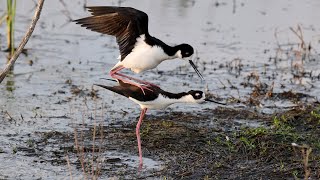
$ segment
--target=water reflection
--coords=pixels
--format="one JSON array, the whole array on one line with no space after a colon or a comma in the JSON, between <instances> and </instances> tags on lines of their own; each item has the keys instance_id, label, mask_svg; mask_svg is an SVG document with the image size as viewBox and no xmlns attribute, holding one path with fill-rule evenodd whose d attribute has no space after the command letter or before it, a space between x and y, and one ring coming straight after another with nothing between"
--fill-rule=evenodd
<instances>
[{"instance_id":1,"label":"water reflection","mask_svg":"<svg viewBox=\"0 0 320 180\"><path fill-rule=\"evenodd\" d=\"M14 74L13 69L14 71L14 66L12 66L12 67L6 76L6 90L11 92L14 91L15 87L14 86L15 82L14 81ZM12 56L12 53L11 50L6 58L7 59L7 63L8 63Z\"/></svg>"},{"instance_id":2,"label":"water reflection","mask_svg":"<svg viewBox=\"0 0 320 180\"><path fill-rule=\"evenodd\" d=\"M15 90L15 82L14 77L13 68L11 69L10 70L6 77L6 90L12 92Z\"/></svg>"},{"instance_id":3,"label":"water reflection","mask_svg":"<svg viewBox=\"0 0 320 180\"><path fill-rule=\"evenodd\" d=\"M150 18L150 33L169 43L178 43L183 42L190 43L198 49L200 59L199 68L204 68L209 90L223 99L231 96L237 98L246 98L251 92L251 86L257 84L255 79L247 80L254 75L258 74L262 83L271 84L274 80L274 92L291 90L299 91L304 87L308 88L310 94L319 96L319 82L315 80L306 82L302 81L303 85L296 86L291 74L289 61L282 58L277 61L277 67L273 64L274 50L277 46L274 36L276 26L282 29L293 26L302 21L305 28L313 27L315 32L307 29L303 34L307 39L320 30L319 19L319 13L315 13L320 6L318 0L304 2L296 0L271 1L219 0L161 0L157 1L143 0L118 0L106 1L96 0L90 1L79 0L71 1L63 0L69 7L62 7L60 1L46 1L40 20L27 46L30 50L31 58L19 57L14 72L10 72L0 87L2 91L0 97L0 119L7 120L1 116L1 112L9 112L13 119L25 119L17 126L13 124L3 125L0 147L4 144L20 144L21 139L5 136L19 132L20 137L33 138L38 138L34 132L43 131L69 131L72 123L67 119L59 117L67 117L70 111L81 112L86 101L86 108L93 109L92 101L86 96L73 95L72 87L80 87L90 89L93 84L101 81L99 77L108 78L108 72L117 61L118 49L114 38L107 36L102 37L97 33L91 32L72 23L65 25L69 18L62 11L69 11L72 19L88 16L88 12L83 10L83 3L88 6L101 5L113 5L130 6L147 12ZM136 76L160 84L165 89L172 92L203 88L201 83L193 83L199 79L188 75L175 70L184 63L177 60L171 62L164 62L159 69L159 74L156 70L147 72ZM18 152L16 161L0 163L1 174L9 174L7 179L15 179L17 171L22 176L30 179L35 178L34 171L39 172L35 175L43 174L63 180L68 172L68 168L59 166L47 166L43 169L43 164L38 163ZM135 105L128 101L124 104L122 97L100 92L99 96L105 103L103 116L106 123L118 125L123 122L129 122L137 111ZM22 37L33 13L33 1L18 1L17 6L16 37ZM311 61L304 65L302 70L296 69L295 74L307 71L318 74L319 61ZM199 108L212 108L214 107L184 106L172 107L172 111L195 111L199 112ZM287 31L279 35L281 42L285 43L297 37L287 36ZM0 29L1 46L5 47L5 24ZM7 54L0 53L0 68L4 67ZM3 13L5 8L5 0L0 0L0 17ZM27 61L32 58L34 65L29 67ZM65 174L61 169L67 169ZM74 117L80 121L81 117Z\"/></svg>"},{"instance_id":4,"label":"water reflection","mask_svg":"<svg viewBox=\"0 0 320 180\"><path fill-rule=\"evenodd\" d=\"M196 2L195 0L181 0L177 1L166 0L162 1L161 5L165 11L166 10L169 8L174 7L174 10L177 11L179 16L182 17L186 17L188 13L189 9L189 8L194 6Z\"/></svg>"}]
</instances>

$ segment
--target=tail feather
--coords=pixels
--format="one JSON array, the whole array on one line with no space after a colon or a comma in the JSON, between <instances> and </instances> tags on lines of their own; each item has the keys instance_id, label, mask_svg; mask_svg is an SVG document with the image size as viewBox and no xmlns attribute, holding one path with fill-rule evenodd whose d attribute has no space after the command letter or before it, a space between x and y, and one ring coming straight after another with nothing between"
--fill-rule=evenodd
<instances>
[{"instance_id":1,"label":"tail feather","mask_svg":"<svg viewBox=\"0 0 320 180\"><path fill-rule=\"evenodd\" d=\"M99 84L95 84L93 85L98 86L104 88L113 92L121 95L126 97L128 96L124 94L123 91L122 91L118 88L116 88L120 86L107 86Z\"/></svg>"}]
</instances>

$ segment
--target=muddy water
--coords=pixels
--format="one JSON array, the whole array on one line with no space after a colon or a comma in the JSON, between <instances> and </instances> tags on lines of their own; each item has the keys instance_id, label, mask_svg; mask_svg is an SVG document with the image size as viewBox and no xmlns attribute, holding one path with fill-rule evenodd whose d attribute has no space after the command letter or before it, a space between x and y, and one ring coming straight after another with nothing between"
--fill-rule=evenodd
<instances>
[{"instance_id":1,"label":"muddy water","mask_svg":"<svg viewBox=\"0 0 320 180\"><path fill-rule=\"evenodd\" d=\"M257 84L256 80L247 80L249 76L259 77L259 83L269 86L274 82L273 92L291 91L302 92L318 98L319 74L319 49L320 13L316 13L320 6L318 0L308 0L303 2L298 0L270 1L235 1L187 0L171 1L167 0L155 1L141 0L143 1L121 1L120 5L136 7L149 14L150 33L172 45L181 42L192 44L197 49L197 63L205 78L205 82L201 82L188 63L180 60L163 62L157 69L135 76L160 84L163 89L174 92L185 91L192 89L206 89L224 101L231 97L246 99L252 91L251 86L246 87L242 84ZM21 55L15 66L13 75L7 78L0 86L0 119L1 123L0 144L0 160L0 178L46 178L51 177L68 178L69 172L65 165L53 165L47 161L48 157L27 156L23 151L17 151L17 147L27 146L29 141L37 138L36 132L70 132L79 124L91 125L95 119L105 125L127 123L137 118L139 111L138 106L122 97L92 86L95 83L113 83L99 79L108 76L108 70L117 62L118 52L114 38L88 31L69 21L89 14L83 9L84 1L46 1L41 18L32 38L27 45L28 55ZM19 42L28 26L34 10L34 3L24 1L17 4L16 31L16 41ZM297 58L300 49L297 44L302 41L288 28L292 27L296 29L299 24L302 28L304 41L307 45L311 42L312 48L307 59L302 64ZM198 112L205 108L214 109L216 105L209 104L205 105L173 105L164 112L150 111L152 115L161 115L166 112L179 111ZM269 113L295 105L291 102L276 99L272 101L263 101L259 110ZM3 23L0 28L1 50L5 49L5 27ZM87 5L119 5L118 1L105 2L92 1ZM150 160L149 169L160 168L161 162ZM72 168L74 177L81 176L81 169ZM6 1L0 0L0 12L5 12ZM1 68L8 54L0 52ZM95 94L100 98L92 99L93 89L100 90ZM306 73L301 77L293 76L302 72ZM133 162L137 158L126 154ZM312 96L306 101L314 101ZM114 156L124 156L119 152ZM279 46L282 51L276 51ZM301 64L295 68L294 64ZM90 118L95 114L95 118Z\"/></svg>"}]
</instances>

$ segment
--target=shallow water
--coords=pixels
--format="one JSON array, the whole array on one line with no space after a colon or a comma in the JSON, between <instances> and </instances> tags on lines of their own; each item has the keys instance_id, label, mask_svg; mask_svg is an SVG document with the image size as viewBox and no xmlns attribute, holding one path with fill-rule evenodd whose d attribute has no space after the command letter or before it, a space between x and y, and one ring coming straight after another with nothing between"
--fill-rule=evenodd
<instances>
[{"instance_id":1,"label":"shallow water","mask_svg":"<svg viewBox=\"0 0 320 180\"><path fill-rule=\"evenodd\" d=\"M274 81L274 92L290 91L302 92L319 98L319 63L320 13L316 13L320 6L320 2L313 0L302 1L294 0L247 1L243 0L234 1L188 0L171 1L167 0L155 1L141 0L139 1L121 1L121 6L131 6L149 13L149 33L172 45L182 42L191 44L197 49L198 65L206 80L202 83L188 63L180 60L166 61L155 70L145 72L136 76L160 85L163 89L174 92L187 91L191 89L207 89L212 93L225 100L231 97L246 99L253 90L249 87L245 87L240 83L247 82L255 84L255 80L246 81L251 73L257 74L261 82L270 86ZM103 99L94 100L89 96L93 83L112 84L99 78L107 78L109 69L117 62L118 50L114 38L89 31L73 23L69 19L76 19L89 15L83 8L83 1L71 1L46 1L41 18L32 38L27 45L28 56L21 55L14 68L14 75L5 79L0 86L1 93L0 98L0 146L4 153L0 153L1 165L0 178L27 177L68 177L68 169L63 166L53 166L49 163L41 164L32 163L38 157L27 157L22 154L12 154L12 149L35 137L34 132L58 131L63 132L73 131L73 126L81 123L93 124L91 116L97 112L96 120L105 124L134 121L140 112L138 106L126 99L110 92L99 89L98 96ZM34 10L34 4L27 1L18 2L15 37L18 44L28 26ZM310 60L303 61L303 65L296 59L299 40L289 28L302 27L305 42L312 45ZM291 107L292 103L285 100L277 99L273 101L262 101L261 111L268 114L283 108ZM218 106L210 104L202 105L179 105L170 106L165 112L176 111L198 112L205 108L211 109ZM89 5L120 5L116 0L111 3L91 0ZM277 42L285 49L276 62ZM311 76L297 77L292 75L296 72L310 72ZM5 24L0 25L1 43L5 38ZM82 91L78 94L71 93L72 85L76 85ZM7 54L0 52L1 67L3 67ZM0 12L5 12L6 1L0 0ZM164 113L159 111L148 111L149 114L160 115ZM292 68L292 64L300 64L299 68ZM312 96L305 101L315 101ZM5 49L5 42L1 44L1 49ZM29 65L29 60L33 60L33 66ZM19 170L20 174L12 173Z\"/></svg>"}]
</instances>

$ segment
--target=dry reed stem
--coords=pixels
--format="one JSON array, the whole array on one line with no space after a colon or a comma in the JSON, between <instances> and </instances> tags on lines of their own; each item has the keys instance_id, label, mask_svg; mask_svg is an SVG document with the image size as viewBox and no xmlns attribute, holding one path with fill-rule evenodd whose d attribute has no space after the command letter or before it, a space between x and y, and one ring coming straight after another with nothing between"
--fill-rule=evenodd
<instances>
[{"instance_id":1,"label":"dry reed stem","mask_svg":"<svg viewBox=\"0 0 320 180\"><path fill-rule=\"evenodd\" d=\"M310 147L303 147L301 150L301 152L303 157L304 173L305 171L304 179L307 180L309 179L311 171L308 164L309 160L309 156L312 151L312 148Z\"/></svg>"},{"instance_id":2,"label":"dry reed stem","mask_svg":"<svg viewBox=\"0 0 320 180\"><path fill-rule=\"evenodd\" d=\"M265 95L265 98L269 98L272 97L274 86L274 81L273 81L270 87L269 88L269 89Z\"/></svg>"},{"instance_id":3,"label":"dry reed stem","mask_svg":"<svg viewBox=\"0 0 320 180\"><path fill-rule=\"evenodd\" d=\"M94 163L95 143L96 126L96 120L97 116L96 113L97 105L95 101L94 119L93 132L92 142L93 140L92 144L93 142L92 149L92 163L91 161L92 167L92 171L91 173L92 179L96 179L93 177L95 177L95 173L94 169L95 169Z\"/></svg>"},{"instance_id":4,"label":"dry reed stem","mask_svg":"<svg viewBox=\"0 0 320 180\"><path fill-rule=\"evenodd\" d=\"M82 147L79 143L78 136L78 129L76 128L74 128L74 137L75 145L77 152L77 153L81 166L84 176L84 179L87 179L87 175L85 167L84 158L84 152L83 147L84 147L82 143ZM84 114L82 111L82 126L85 126L83 125L84 123ZM83 143L83 131L81 131L80 135L80 139L82 140Z\"/></svg>"},{"instance_id":5,"label":"dry reed stem","mask_svg":"<svg viewBox=\"0 0 320 180\"><path fill-rule=\"evenodd\" d=\"M294 30L291 26L289 29L300 39L301 43L301 48L304 49L306 48L305 42L303 36L302 30L300 25L298 25L297 28L297 30Z\"/></svg>"},{"instance_id":6,"label":"dry reed stem","mask_svg":"<svg viewBox=\"0 0 320 180\"><path fill-rule=\"evenodd\" d=\"M32 34L36 25L38 20L39 20L41 12L43 6L44 0L39 0L38 2L38 6L36 10L30 26L24 37L19 46L14 53L9 61L6 65L3 71L1 71L0 76L0 83L2 82L8 73L15 63L15 62L23 50L25 46Z\"/></svg>"},{"instance_id":7,"label":"dry reed stem","mask_svg":"<svg viewBox=\"0 0 320 180\"><path fill-rule=\"evenodd\" d=\"M65 156L67 163L67 164L69 171L70 175L70 179L73 180L72 171L69 158L67 154L66 157Z\"/></svg>"},{"instance_id":8,"label":"dry reed stem","mask_svg":"<svg viewBox=\"0 0 320 180\"><path fill-rule=\"evenodd\" d=\"M77 154L80 154L81 153L79 144L78 139L77 128L74 128L74 136L76 151L77 149ZM80 162L83 172L86 172L85 171L83 162L83 159L81 158L82 156L79 157ZM86 176L86 174L85 173L84 174L85 177L83 178L87 179Z\"/></svg>"},{"instance_id":9,"label":"dry reed stem","mask_svg":"<svg viewBox=\"0 0 320 180\"><path fill-rule=\"evenodd\" d=\"M87 179L87 175L85 163L85 159L84 146L84 134L83 130L85 127L84 128L85 121L84 123L85 114L87 114L87 111L86 111L82 113L82 129L80 135L80 140L82 141L82 145L80 147L80 152L77 153L80 154L80 160L83 171L85 178L86 179ZM87 108L86 100L85 103L85 104Z\"/></svg>"},{"instance_id":10,"label":"dry reed stem","mask_svg":"<svg viewBox=\"0 0 320 180\"><path fill-rule=\"evenodd\" d=\"M68 9L67 5L63 0L59 0L59 1L63 6L65 9L65 11L63 11L63 14L66 15L66 16L68 19L70 23L72 20L70 11Z\"/></svg>"},{"instance_id":11,"label":"dry reed stem","mask_svg":"<svg viewBox=\"0 0 320 180\"><path fill-rule=\"evenodd\" d=\"M80 162L82 171L83 171L84 179L94 179L92 180L98 179L99 176L101 171L100 163L103 141L103 129L101 124L99 124L100 132L100 141L99 150L97 154L97 158L95 158L95 154L96 148L95 144L96 142L97 122L96 123L97 115L97 104L95 104L94 115L94 121L92 133L93 133L92 142L93 142L92 149L92 159L87 161L86 160L86 155L84 151L85 147L84 140L84 133L82 129L80 132L80 136L77 128L74 128L74 136L75 146L77 151L77 155ZM86 108L85 107L81 114L82 116L82 123L81 128L84 129L85 120L86 114L89 114L88 109ZM102 107L101 114L101 118L103 115L103 109ZM90 169L89 165L93 166ZM86 163L88 162L89 164Z\"/></svg>"},{"instance_id":12,"label":"dry reed stem","mask_svg":"<svg viewBox=\"0 0 320 180\"><path fill-rule=\"evenodd\" d=\"M91 162L90 160L86 161L86 155L84 149L85 149L84 138L84 134L83 130L85 127L85 118L88 113L88 108L86 102L84 102L86 106L83 106L84 110L82 112L81 110L82 121L81 130L79 135L78 130L75 125L74 128L74 142L77 155L78 159L80 162L81 167L83 174L83 179L94 179L92 180L98 179L100 172L99 164L97 162L97 166L98 172L97 170L95 174L94 163L94 153L96 148L95 147L95 139L96 139L95 135L97 130L96 125L96 119L94 119L93 136L92 158ZM101 153L102 139L103 134L101 132L101 143L100 145L98 154L100 154ZM92 170L91 171L88 165L90 165L89 161L90 161L92 166ZM94 117L97 118L96 111L97 108L95 108ZM70 162L67 156L66 158L69 166ZM72 107L69 108L71 109L70 114L74 114L72 111ZM70 172L71 180L72 176L71 172ZM71 171L71 167L70 165L70 171ZM102 114L103 116L103 111ZM86 163L88 162L89 164Z\"/></svg>"},{"instance_id":13,"label":"dry reed stem","mask_svg":"<svg viewBox=\"0 0 320 180\"><path fill-rule=\"evenodd\" d=\"M103 141L103 136L104 138L103 133L103 126L100 124L99 123L100 137L99 152L98 150L99 156L101 156ZM101 169L100 164L102 164L98 162L97 165L97 172L96 176L98 177L100 174ZM103 108L101 108L101 117L103 117L104 113ZM104 103L102 103L102 107L104 107Z\"/></svg>"},{"instance_id":14,"label":"dry reed stem","mask_svg":"<svg viewBox=\"0 0 320 180\"><path fill-rule=\"evenodd\" d=\"M226 85L218 78L219 81L223 87L220 89L226 89Z\"/></svg>"},{"instance_id":15,"label":"dry reed stem","mask_svg":"<svg viewBox=\"0 0 320 180\"><path fill-rule=\"evenodd\" d=\"M304 180L308 180L310 176L311 172L311 170L309 166L309 157L312 151L312 148L307 145L300 145L293 143L292 146L295 147L299 148L301 152L302 160L304 171ZM295 149L294 150L295 152Z\"/></svg>"}]
</instances>

